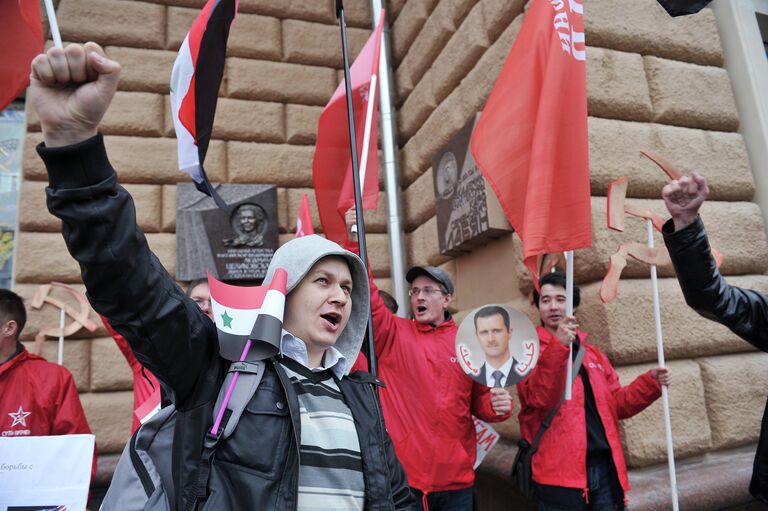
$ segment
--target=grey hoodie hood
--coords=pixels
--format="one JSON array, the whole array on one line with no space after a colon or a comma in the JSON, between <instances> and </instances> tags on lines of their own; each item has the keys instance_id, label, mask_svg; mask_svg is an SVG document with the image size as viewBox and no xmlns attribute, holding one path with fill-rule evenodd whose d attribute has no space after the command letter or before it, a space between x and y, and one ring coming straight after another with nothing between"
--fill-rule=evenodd
<instances>
[{"instance_id":1,"label":"grey hoodie hood","mask_svg":"<svg viewBox=\"0 0 768 511\"><path fill-rule=\"evenodd\" d=\"M270 282L277 268L283 268L287 273L286 296L290 293L303 279L316 262L327 256L341 256L347 260L350 268L353 283L351 296L352 306L349 321L337 340L335 347L346 358L347 364L346 372L348 374L361 349L370 311L370 300L368 276L361 259L356 255L346 250L336 243L317 235L310 235L294 239L281 246L274 254L267 271L264 282Z\"/></svg>"}]
</instances>

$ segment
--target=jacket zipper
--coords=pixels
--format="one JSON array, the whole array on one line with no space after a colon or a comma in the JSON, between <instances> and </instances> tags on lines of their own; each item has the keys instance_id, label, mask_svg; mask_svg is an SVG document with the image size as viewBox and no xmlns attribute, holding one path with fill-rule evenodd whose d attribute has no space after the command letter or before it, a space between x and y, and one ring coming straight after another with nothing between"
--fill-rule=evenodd
<instances>
[{"instance_id":1,"label":"jacket zipper","mask_svg":"<svg viewBox=\"0 0 768 511\"><path fill-rule=\"evenodd\" d=\"M296 429L294 426L294 415L290 403L289 393L284 380L284 373L276 366L280 365L273 359L272 362L275 370L278 376L278 379L284 391L286 399L286 405L288 408L289 414L291 421L291 426L294 434L294 438L297 455L297 462L298 466L296 470L300 470L301 463L300 462L300 443ZM298 474L297 474L295 490L294 492L295 504L294 509L298 509ZM284 471L284 475L287 468L287 462Z\"/></svg>"},{"instance_id":2,"label":"jacket zipper","mask_svg":"<svg viewBox=\"0 0 768 511\"><path fill-rule=\"evenodd\" d=\"M129 450L130 458L139 479L148 498L155 492L155 486L146 468L143 464L136 450L136 436L135 434L131 436Z\"/></svg>"},{"instance_id":3,"label":"jacket zipper","mask_svg":"<svg viewBox=\"0 0 768 511\"><path fill-rule=\"evenodd\" d=\"M386 454L384 427L384 420L382 415L381 408L376 391L373 384L367 385L366 386L371 392L375 406L377 415L377 428L380 438L381 453L387 477L387 482L391 484L392 479ZM391 499L390 506L394 511L394 498L390 488L388 492Z\"/></svg>"}]
</instances>

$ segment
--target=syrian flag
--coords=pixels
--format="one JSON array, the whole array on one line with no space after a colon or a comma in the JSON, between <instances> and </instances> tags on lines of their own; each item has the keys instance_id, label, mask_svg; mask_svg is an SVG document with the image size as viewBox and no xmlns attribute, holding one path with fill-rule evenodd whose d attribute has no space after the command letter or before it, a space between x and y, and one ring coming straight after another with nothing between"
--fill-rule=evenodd
<instances>
[{"instance_id":1,"label":"syrian flag","mask_svg":"<svg viewBox=\"0 0 768 511\"><path fill-rule=\"evenodd\" d=\"M228 36L238 8L238 0L208 0L193 24L183 42L173 68L171 80L171 108L178 144L179 169L192 177L198 190L212 197L218 206L226 211L227 207L209 182L203 166L211 135L220 85L223 76Z\"/></svg>"},{"instance_id":2,"label":"syrian flag","mask_svg":"<svg viewBox=\"0 0 768 511\"><path fill-rule=\"evenodd\" d=\"M345 212L355 204L345 82L342 80L319 118L317 139L313 163L313 181L320 219L327 238L341 244L348 241L345 219ZM382 10L378 26L368 40L350 68L350 76L357 148L360 159L360 181L363 210L373 210L377 208L379 183L378 174L378 92L377 83L384 14Z\"/></svg>"},{"instance_id":3,"label":"syrian flag","mask_svg":"<svg viewBox=\"0 0 768 511\"><path fill-rule=\"evenodd\" d=\"M296 238L302 237L308 235L315 234L312 221L307 194L303 193L302 202L297 216L296 225Z\"/></svg>"},{"instance_id":4,"label":"syrian flag","mask_svg":"<svg viewBox=\"0 0 768 511\"><path fill-rule=\"evenodd\" d=\"M211 305L218 334L221 356L227 360L238 361L254 361L266 359L279 353L286 291L287 273L281 267L275 273L269 286L249 287L232 286L219 281L209 274L208 278L211 295Z\"/></svg>"}]
</instances>

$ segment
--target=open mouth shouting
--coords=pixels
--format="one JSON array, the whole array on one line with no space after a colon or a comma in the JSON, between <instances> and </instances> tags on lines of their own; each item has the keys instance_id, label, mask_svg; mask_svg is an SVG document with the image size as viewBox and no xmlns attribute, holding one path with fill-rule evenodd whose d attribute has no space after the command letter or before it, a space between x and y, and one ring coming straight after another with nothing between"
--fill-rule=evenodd
<instances>
[{"instance_id":1,"label":"open mouth shouting","mask_svg":"<svg viewBox=\"0 0 768 511\"><path fill-rule=\"evenodd\" d=\"M330 331L334 331L334 332L338 329L342 319L342 315L337 312L328 312L320 315L320 317L323 319L325 327Z\"/></svg>"}]
</instances>

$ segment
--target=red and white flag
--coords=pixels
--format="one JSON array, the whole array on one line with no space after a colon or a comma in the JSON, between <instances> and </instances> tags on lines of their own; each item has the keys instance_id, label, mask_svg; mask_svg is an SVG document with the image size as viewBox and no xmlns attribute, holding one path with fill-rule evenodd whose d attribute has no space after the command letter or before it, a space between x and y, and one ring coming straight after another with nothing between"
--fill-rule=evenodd
<instances>
[{"instance_id":1,"label":"red and white flag","mask_svg":"<svg viewBox=\"0 0 768 511\"><path fill-rule=\"evenodd\" d=\"M221 355L228 360L261 360L279 354L286 291L287 275L284 269L278 268L268 286L249 287L228 285L216 279L209 274L208 279L211 295L211 305L218 334ZM244 347L250 342L248 353L244 353Z\"/></svg>"},{"instance_id":2,"label":"red and white flag","mask_svg":"<svg viewBox=\"0 0 768 511\"><path fill-rule=\"evenodd\" d=\"M24 89L29 83L31 63L35 56L43 51L43 33L39 0L1 0L0 5L0 46L3 50L3 56L0 60L0 111L10 104Z\"/></svg>"},{"instance_id":3,"label":"red and white flag","mask_svg":"<svg viewBox=\"0 0 768 511\"><path fill-rule=\"evenodd\" d=\"M181 46L173 68L171 80L171 108L178 144L179 169L192 177L199 191L212 196L221 209L227 209L209 182L204 169L204 162L212 131L219 90L223 74L228 36L238 8L238 0L208 0L191 27Z\"/></svg>"},{"instance_id":4,"label":"red and white flag","mask_svg":"<svg viewBox=\"0 0 768 511\"><path fill-rule=\"evenodd\" d=\"M327 238L341 244L347 241L345 218L346 211L355 204L345 84L342 80L319 118L317 140L313 163L314 188L321 222ZM384 14L382 9L379 24L350 68L350 76L357 148L360 161L360 173L363 210L377 209L378 195L378 80L379 60Z\"/></svg>"},{"instance_id":5,"label":"red and white flag","mask_svg":"<svg viewBox=\"0 0 768 511\"><path fill-rule=\"evenodd\" d=\"M487 102L471 139L471 149L478 166L494 190L509 221L522 240L524 261L538 282L537 258L541 255L592 246L587 126L586 54L582 0L533 0L517 38Z\"/></svg>"},{"instance_id":6,"label":"red and white flag","mask_svg":"<svg viewBox=\"0 0 768 511\"><path fill-rule=\"evenodd\" d=\"M305 192L302 197L302 202L297 215L296 224L296 238L302 237L308 235L315 234L311 216L307 194Z\"/></svg>"}]
</instances>

